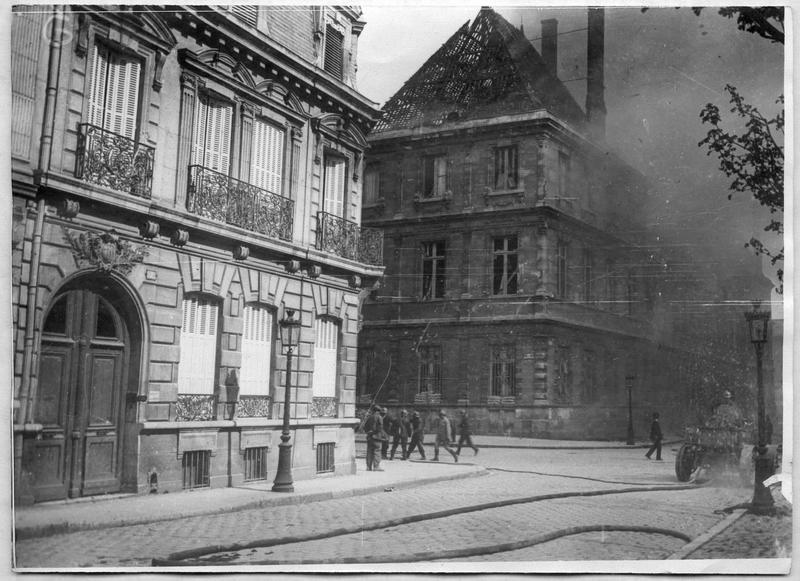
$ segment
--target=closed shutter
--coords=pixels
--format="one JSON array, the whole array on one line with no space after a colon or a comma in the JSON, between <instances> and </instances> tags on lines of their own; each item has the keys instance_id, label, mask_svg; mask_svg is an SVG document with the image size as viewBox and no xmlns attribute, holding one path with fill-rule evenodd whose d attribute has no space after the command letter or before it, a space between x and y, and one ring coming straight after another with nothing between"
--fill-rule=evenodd
<instances>
[{"instance_id":1,"label":"closed shutter","mask_svg":"<svg viewBox=\"0 0 800 581\"><path fill-rule=\"evenodd\" d=\"M183 316L181 334L181 353L178 371L178 393L203 394L214 394L215 383L218 305L204 299L192 297L183 300Z\"/></svg>"},{"instance_id":2,"label":"closed shutter","mask_svg":"<svg viewBox=\"0 0 800 581\"><path fill-rule=\"evenodd\" d=\"M345 170L346 164L344 159L336 157L326 157L325 161L324 192L324 211L343 218L345 181Z\"/></svg>"},{"instance_id":3,"label":"closed shutter","mask_svg":"<svg viewBox=\"0 0 800 581\"><path fill-rule=\"evenodd\" d=\"M119 54L99 44L94 44L90 62L89 123L134 140L136 133L141 63L136 60Z\"/></svg>"},{"instance_id":4,"label":"closed shutter","mask_svg":"<svg viewBox=\"0 0 800 581\"><path fill-rule=\"evenodd\" d=\"M281 193L282 174L285 131L257 118L254 124L253 131L252 156L250 183L273 193Z\"/></svg>"},{"instance_id":5,"label":"closed shutter","mask_svg":"<svg viewBox=\"0 0 800 581\"><path fill-rule=\"evenodd\" d=\"M316 323L316 339L314 356L313 397L335 397L336 393L337 354L338 348L338 324L333 320L317 318Z\"/></svg>"},{"instance_id":6,"label":"closed shutter","mask_svg":"<svg viewBox=\"0 0 800 581\"><path fill-rule=\"evenodd\" d=\"M326 28L325 41L325 51L324 70L331 74L340 80L342 79L343 63L343 35L329 24Z\"/></svg>"},{"instance_id":7,"label":"closed shutter","mask_svg":"<svg viewBox=\"0 0 800 581\"><path fill-rule=\"evenodd\" d=\"M232 116L232 105L205 96L201 96L196 107L195 123L194 127L192 163L227 175L229 171Z\"/></svg>"},{"instance_id":8,"label":"closed shutter","mask_svg":"<svg viewBox=\"0 0 800 581\"><path fill-rule=\"evenodd\" d=\"M270 377L272 342L272 314L267 308L256 306L246 306L243 312L244 322L244 329L242 341L242 361L239 380L240 395L270 395Z\"/></svg>"},{"instance_id":9,"label":"closed shutter","mask_svg":"<svg viewBox=\"0 0 800 581\"><path fill-rule=\"evenodd\" d=\"M255 27L257 25L258 17L258 6L254 5L231 5L231 12L233 13L246 23L251 26Z\"/></svg>"}]
</instances>

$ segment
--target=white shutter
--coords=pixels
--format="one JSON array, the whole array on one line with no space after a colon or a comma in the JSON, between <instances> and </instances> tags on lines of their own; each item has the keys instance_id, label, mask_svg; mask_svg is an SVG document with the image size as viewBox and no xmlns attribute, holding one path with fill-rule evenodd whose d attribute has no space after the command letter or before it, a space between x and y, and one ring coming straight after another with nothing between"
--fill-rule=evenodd
<instances>
[{"instance_id":1,"label":"white shutter","mask_svg":"<svg viewBox=\"0 0 800 581\"><path fill-rule=\"evenodd\" d=\"M232 116L232 107L228 104L201 95L196 106L195 123L193 133L193 146L192 163L221 173L228 174L229 169Z\"/></svg>"},{"instance_id":2,"label":"white shutter","mask_svg":"<svg viewBox=\"0 0 800 581\"><path fill-rule=\"evenodd\" d=\"M90 61L89 123L99 126L111 132L133 139L136 135L140 70L141 64L136 60L122 56L96 43L92 50L92 57Z\"/></svg>"},{"instance_id":3,"label":"white shutter","mask_svg":"<svg viewBox=\"0 0 800 581\"><path fill-rule=\"evenodd\" d=\"M344 217L345 168L346 164L344 159L336 157L325 158L324 208L325 212L341 217Z\"/></svg>"},{"instance_id":4,"label":"white shutter","mask_svg":"<svg viewBox=\"0 0 800 581\"><path fill-rule=\"evenodd\" d=\"M108 70L107 63L106 49L98 44L93 44L91 58L89 63L90 67L89 75L90 75L89 99L88 122L89 123L103 128L103 122L105 102L105 93L107 81L107 74Z\"/></svg>"},{"instance_id":5,"label":"white shutter","mask_svg":"<svg viewBox=\"0 0 800 581\"><path fill-rule=\"evenodd\" d=\"M338 325L332 320L317 318L316 323L316 339L314 356L313 397L335 397L336 393L337 354L338 348Z\"/></svg>"},{"instance_id":6,"label":"white shutter","mask_svg":"<svg viewBox=\"0 0 800 581\"><path fill-rule=\"evenodd\" d=\"M183 300L183 317L181 333L181 353L178 371L178 393L203 394L210 395L214 393L215 384L218 305L206 300L193 297Z\"/></svg>"},{"instance_id":7,"label":"white shutter","mask_svg":"<svg viewBox=\"0 0 800 581\"><path fill-rule=\"evenodd\" d=\"M447 170L447 159L444 157L437 157L434 161L435 189L434 196L442 196L446 190Z\"/></svg>"},{"instance_id":8,"label":"white shutter","mask_svg":"<svg viewBox=\"0 0 800 581\"><path fill-rule=\"evenodd\" d=\"M281 187L284 145L284 130L278 128L273 125L262 120L256 119L253 130L252 157L250 183L273 193L281 194Z\"/></svg>"},{"instance_id":9,"label":"white shutter","mask_svg":"<svg viewBox=\"0 0 800 581\"><path fill-rule=\"evenodd\" d=\"M242 361L239 378L239 394L244 395L270 395L270 379L272 340L272 314L267 308L255 306L246 306L243 313L244 321L244 331L242 341Z\"/></svg>"}]
</instances>

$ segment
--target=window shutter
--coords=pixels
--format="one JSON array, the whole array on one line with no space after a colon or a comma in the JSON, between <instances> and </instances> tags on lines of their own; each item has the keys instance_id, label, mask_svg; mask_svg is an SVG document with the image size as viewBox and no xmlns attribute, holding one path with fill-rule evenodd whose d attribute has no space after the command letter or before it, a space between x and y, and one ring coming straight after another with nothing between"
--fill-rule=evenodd
<instances>
[{"instance_id":1,"label":"window shutter","mask_svg":"<svg viewBox=\"0 0 800 581\"><path fill-rule=\"evenodd\" d=\"M240 395L270 395L270 379L272 340L272 314L267 308L256 306L246 306L243 313L244 321L244 331L242 341L242 363L240 371L239 383Z\"/></svg>"},{"instance_id":2,"label":"window shutter","mask_svg":"<svg viewBox=\"0 0 800 581\"><path fill-rule=\"evenodd\" d=\"M252 153L253 161L251 165L250 183L271 192L281 194L281 189L285 131L258 118L254 123Z\"/></svg>"},{"instance_id":3,"label":"window shutter","mask_svg":"<svg viewBox=\"0 0 800 581\"><path fill-rule=\"evenodd\" d=\"M336 382L338 339L338 326L335 321L324 319L317 319L316 339L314 356L313 397L336 397Z\"/></svg>"},{"instance_id":4,"label":"window shutter","mask_svg":"<svg viewBox=\"0 0 800 581\"><path fill-rule=\"evenodd\" d=\"M342 80L343 64L343 35L333 27L329 25L326 27L325 44L324 69L338 79Z\"/></svg>"},{"instance_id":5,"label":"window shutter","mask_svg":"<svg viewBox=\"0 0 800 581\"><path fill-rule=\"evenodd\" d=\"M340 217L344 217L344 201L345 177L345 160L334 157L325 159L324 206L324 211Z\"/></svg>"},{"instance_id":6,"label":"window shutter","mask_svg":"<svg viewBox=\"0 0 800 581\"><path fill-rule=\"evenodd\" d=\"M201 96L196 111L194 134L193 163L221 173L228 174L229 170L232 115L232 107L225 103Z\"/></svg>"},{"instance_id":7,"label":"window shutter","mask_svg":"<svg viewBox=\"0 0 800 581\"><path fill-rule=\"evenodd\" d=\"M89 122L116 134L132 139L136 137L140 72L141 64L136 60L122 56L96 43L93 48L90 64Z\"/></svg>"},{"instance_id":8,"label":"window shutter","mask_svg":"<svg viewBox=\"0 0 800 581\"><path fill-rule=\"evenodd\" d=\"M255 27L257 25L258 17L258 5L231 5L231 12L233 13L246 23L251 26Z\"/></svg>"},{"instance_id":9,"label":"window shutter","mask_svg":"<svg viewBox=\"0 0 800 581\"><path fill-rule=\"evenodd\" d=\"M105 90L107 82L106 76L108 71L106 53L105 48L95 43L92 47L92 52L90 62L90 80L88 121L90 124L102 127L103 123L105 100Z\"/></svg>"},{"instance_id":10,"label":"window shutter","mask_svg":"<svg viewBox=\"0 0 800 581\"><path fill-rule=\"evenodd\" d=\"M178 372L178 393L205 394L209 395L214 393L215 384L218 305L206 300L192 297L183 301L183 317L181 333L181 355Z\"/></svg>"}]
</instances>

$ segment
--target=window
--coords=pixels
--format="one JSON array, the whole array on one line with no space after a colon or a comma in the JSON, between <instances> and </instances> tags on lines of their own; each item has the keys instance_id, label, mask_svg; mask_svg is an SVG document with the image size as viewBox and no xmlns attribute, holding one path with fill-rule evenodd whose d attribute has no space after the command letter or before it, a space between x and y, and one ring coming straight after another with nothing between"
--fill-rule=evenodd
<instances>
[{"instance_id":1,"label":"window","mask_svg":"<svg viewBox=\"0 0 800 581\"><path fill-rule=\"evenodd\" d=\"M569 155L563 152L559 152L558 165L558 195L561 197L568 197L569 193L569 180L571 163Z\"/></svg>"},{"instance_id":2,"label":"window","mask_svg":"<svg viewBox=\"0 0 800 581\"><path fill-rule=\"evenodd\" d=\"M423 178L422 197L426 198L443 197L447 189L447 160L445 156L441 155L435 156L427 156L423 158Z\"/></svg>"},{"instance_id":3,"label":"window","mask_svg":"<svg viewBox=\"0 0 800 581\"><path fill-rule=\"evenodd\" d=\"M344 217L345 186L346 182L346 160L342 157L331 155L326 155L324 165L324 211L339 217Z\"/></svg>"},{"instance_id":4,"label":"window","mask_svg":"<svg viewBox=\"0 0 800 581\"><path fill-rule=\"evenodd\" d=\"M491 395L504 397L515 396L515 350L513 345L496 345L492 349L491 388L492 390Z\"/></svg>"},{"instance_id":5,"label":"window","mask_svg":"<svg viewBox=\"0 0 800 581\"><path fill-rule=\"evenodd\" d=\"M343 78L343 34L331 25L327 25L325 37L324 66L324 70L340 80Z\"/></svg>"},{"instance_id":6,"label":"window","mask_svg":"<svg viewBox=\"0 0 800 581\"><path fill-rule=\"evenodd\" d=\"M326 473L335 471L335 458L334 454L335 450L335 442L329 442L325 443L319 443L316 447L316 473Z\"/></svg>"},{"instance_id":7,"label":"window","mask_svg":"<svg viewBox=\"0 0 800 581\"><path fill-rule=\"evenodd\" d=\"M268 447L251 447L245 449L244 460L244 481L250 481L265 480L267 477L267 469Z\"/></svg>"},{"instance_id":8,"label":"window","mask_svg":"<svg viewBox=\"0 0 800 581\"><path fill-rule=\"evenodd\" d=\"M499 190L517 189L518 185L518 166L517 162L518 158L517 150L517 146L496 147L494 159L494 189Z\"/></svg>"},{"instance_id":9,"label":"window","mask_svg":"<svg viewBox=\"0 0 800 581\"><path fill-rule=\"evenodd\" d=\"M583 253L583 286L584 300L588 302L592 300L593 292L593 257L591 251L586 248Z\"/></svg>"},{"instance_id":10,"label":"window","mask_svg":"<svg viewBox=\"0 0 800 581\"><path fill-rule=\"evenodd\" d=\"M182 463L183 473L183 489L189 489L202 488L210 486L210 450L195 450L193 451L186 451L183 455Z\"/></svg>"},{"instance_id":11,"label":"window","mask_svg":"<svg viewBox=\"0 0 800 581\"><path fill-rule=\"evenodd\" d=\"M141 62L136 59L123 55L100 43L95 43L92 48L91 58L89 63L90 71L88 123L132 140L136 138L141 67Z\"/></svg>"},{"instance_id":12,"label":"window","mask_svg":"<svg viewBox=\"0 0 800 581\"><path fill-rule=\"evenodd\" d=\"M254 27L258 24L258 5L231 5L229 10L247 24Z\"/></svg>"},{"instance_id":13,"label":"window","mask_svg":"<svg viewBox=\"0 0 800 581\"><path fill-rule=\"evenodd\" d=\"M218 309L218 305L206 299L195 297L183 299L183 310L180 347L181 353L178 369L178 392L182 394L205 394L210 395L214 393L215 383Z\"/></svg>"},{"instance_id":14,"label":"window","mask_svg":"<svg viewBox=\"0 0 800 581\"><path fill-rule=\"evenodd\" d=\"M436 241L422 243L423 256L422 263L422 296L423 300L434 298L443 298L445 295L445 241Z\"/></svg>"},{"instance_id":15,"label":"window","mask_svg":"<svg viewBox=\"0 0 800 581\"><path fill-rule=\"evenodd\" d=\"M270 387L271 356L273 347L273 313L264 306L248 305L243 310L244 325L241 348L242 359L239 380L240 395L270 395Z\"/></svg>"},{"instance_id":16,"label":"window","mask_svg":"<svg viewBox=\"0 0 800 581\"><path fill-rule=\"evenodd\" d=\"M419 389L420 393L430 393L441 394L441 364L442 358L440 346L421 346L418 348L419 362Z\"/></svg>"},{"instance_id":17,"label":"window","mask_svg":"<svg viewBox=\"0 0 800 581\"><path fill-rule=\"evenodd\" d=\"M493 262L493 294L499 295L516 294L518 286L518 256L517 251L518 249L516 236L509 236L494 239Z\"/></svg>"},{"instance_id":18,"label":"window","mask_svg":"<svg viewBox=\"0 0 800 581\"><path fill-rule=\"evenodd\" d=\"M365 169L364 182L364 195L363 200L365 205L377 204L381 196L380 189L380 175L379 164L371 164Z\"/></svg>"},{"instance_id":19,"label":"window","mask_svg":"<svg viewBox=\"0 0 800 581\"><path fill-rule=\"evenodd\" d=\"M232 106L228 103L206 95L200 95L195 110L195 119L193 137L192 164L201 166L228 175L230 163L230 148L232 121Z\"/></svg>"},{"instance_id":20,"label":"window","mask_svg":"<svg viewBox=\"0 0 800 581\"><path fill-rule=\"evenodd\" d=\"M336 397L337 364L339 326L335 320L324 318L316 318L316 337L314 353L313 397Z\"/></svg>"},{"instance_id":21,"label":"window","mask_svg":"<svg viewBox=\"0 0 800 581\"><path fill-rule=\"evenodd\" d=\"M565 299L567 295L568 283L567 271L568 267L568 247L566 241L559 241L557 248L557 295Z\"/></svg>"},{"instance_id":22,"label":"window","mask_svg":"<svg viewBox=\"0 0 800 581\"><path fill-rule=\"evenodd\" d=\"M261 119L256 119L253 125L252 157L249 182L253 185L273 193L280 194L282 190L282 173L284 154L285 131Z\"/></svg>"},{"instance_id":23,"label":"window","mask_svg":"<svg viewBox=\"0 0 800 581\"><path fill-rule=\"evenodd\" d=\"M375 388L376 372L376 358L375 349L371 347L361 347L358 354L360 371L359 376L359 380L357 384L357 396L361 396L370 393Z\"/></svg>"}]
</instances>

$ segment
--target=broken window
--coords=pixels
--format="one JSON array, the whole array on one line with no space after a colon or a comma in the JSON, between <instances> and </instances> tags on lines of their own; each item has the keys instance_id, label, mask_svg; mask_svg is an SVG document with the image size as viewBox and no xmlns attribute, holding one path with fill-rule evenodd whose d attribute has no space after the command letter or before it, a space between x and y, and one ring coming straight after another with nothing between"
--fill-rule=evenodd
<instances>
[{"instance_id":1,"label":"broken window","mask_svg":"<svg viewBox=\"0 0 800 581\"><path fill-rule=\"evenodd\" d=\"M499 295L516 294L518 285L518 245L517 236L507 236L494 239L493 264L493 294Z\"/></svg>"},{"instance_id":2,"label":"broken window","mask_svg":"<svg viewBox=\"0 0 800 581\"><path fill-rule=\"evenodd\" d=\"M434 298L443 298L445 293L445 241L423 242L422 287L422 292L423 300Z\"/></svg>"},{"instance_id":3,"label":"broken window","mask_svg":"<svg viewBox=\"0 0 800 581\"><path fill-rule=\"evenodd\" d=\"M518 186L518 161L517 145L511 146L499 147L495 149L494 164L494 189L499 190L505 190L516 189Z\"/></svg>"}]
</instances>

